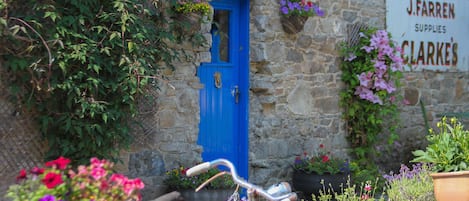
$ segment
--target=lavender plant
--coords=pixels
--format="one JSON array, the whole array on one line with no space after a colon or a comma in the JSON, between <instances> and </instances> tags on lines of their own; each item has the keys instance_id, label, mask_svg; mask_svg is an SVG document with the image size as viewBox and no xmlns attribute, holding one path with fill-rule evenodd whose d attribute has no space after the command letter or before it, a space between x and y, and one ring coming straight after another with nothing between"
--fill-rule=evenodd
<instances>
[{"instance_id":1,"label":"lavender plant","mask_svg":"<svg viewBox=\"0 0 469 201\"><path fill-rule=\"evenodd\" d=\"M387 180L387 187L388 187L386 191L389 199L389 201L399 201L403 200L414 201L434 201L435 199L433 193L433 183L432 179L429 174L430 172L430 166L422 163L416 163L418 164L413 164L411 169L405 165L401 165L399 173L395 174L391 171L389 175L382 176Z\"/></svg>"}]
</instances>

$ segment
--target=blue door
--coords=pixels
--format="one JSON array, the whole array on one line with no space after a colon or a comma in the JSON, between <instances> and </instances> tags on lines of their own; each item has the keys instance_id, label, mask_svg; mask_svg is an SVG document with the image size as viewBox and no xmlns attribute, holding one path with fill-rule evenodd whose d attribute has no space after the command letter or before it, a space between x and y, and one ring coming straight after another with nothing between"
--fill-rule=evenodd
<instances>
[{"instance_id":1,"label":"blue door","mask_svg":"<svg viewBox=\"0 0 469 201\"><path fill-rule=\"evenodd\" d=\"M233 162L237 169L239 174L247 179L248 173L248 104L249 50L249 0L213 0L210 2L214 9L214 14L211 32L212 36L211 63L204 63L199 67L197 72L200 79L204 86L200 91L200 121L198 142L203 148L202 156L205 162L218 158L225 158Z\"/></svg>"}]
</instances>

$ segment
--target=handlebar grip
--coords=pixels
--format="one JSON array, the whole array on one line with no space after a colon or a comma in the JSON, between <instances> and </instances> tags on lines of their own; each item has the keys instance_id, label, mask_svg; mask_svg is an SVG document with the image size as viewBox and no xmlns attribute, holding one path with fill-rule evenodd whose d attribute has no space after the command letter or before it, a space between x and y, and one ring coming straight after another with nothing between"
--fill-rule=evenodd
<instances>
[{"instance_id":1,"label":"handlebar grip","mask_svg":"<svg viewBox=\"0 0 469 201\"><path fill-rule=\"evenodd\" d=\"M186 171L186 175L190 177L191 176L197 175L201 173L201 172L208 171L206 170L210 169L210 162L206 162L202 163L191 168Z\"/></svg>"}]
</instances>

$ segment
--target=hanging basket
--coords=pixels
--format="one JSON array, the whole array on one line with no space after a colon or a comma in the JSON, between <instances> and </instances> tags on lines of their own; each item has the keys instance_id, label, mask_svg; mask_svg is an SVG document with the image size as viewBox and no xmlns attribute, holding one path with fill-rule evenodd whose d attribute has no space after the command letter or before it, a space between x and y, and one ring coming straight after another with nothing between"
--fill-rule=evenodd
<instances>
[{"instance_id":1,"label":"hanging basket","mask_svg":"<svg viewBox=\"0 0 469 201\"><path fill-rule=\"evenodd\" d=\"M178 31L185 34L192 35L198 32L201 28L202 18L203 17L200 13L196 13L193 12L189 13L179 13L173 18L178 21Z\"/></svg>"},{"instance_id":2,"label":"hanging basket","mask_svg":"<svg viewBox=\"0 0 469 201\"><path fill-rule=\"evenodd\" d=\"M284 16L282 15L280 19L283 29L286 33L291 34L295 34L303 30L304 25L308 18L308 16L300 16L296 15Z\"/></svg>"}]
</instances>

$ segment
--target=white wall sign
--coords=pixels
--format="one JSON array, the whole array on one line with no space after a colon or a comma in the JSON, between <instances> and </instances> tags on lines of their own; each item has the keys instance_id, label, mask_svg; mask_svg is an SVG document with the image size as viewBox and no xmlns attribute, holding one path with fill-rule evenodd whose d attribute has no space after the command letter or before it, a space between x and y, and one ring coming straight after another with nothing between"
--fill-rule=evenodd
<instances>
[{"instance_id":1,"label":"white wall sign","mask_svg":"<svg viewBox=\"0 0 469 201\"><path fill-rule=\"evenodd\" d=\"M469 0L386 0L387 13L386 17L387 29L403 49L406 63L412 64L414 70L424 70L422 69L445 71L469 71Z\"/></svg>"}]
</instances>

